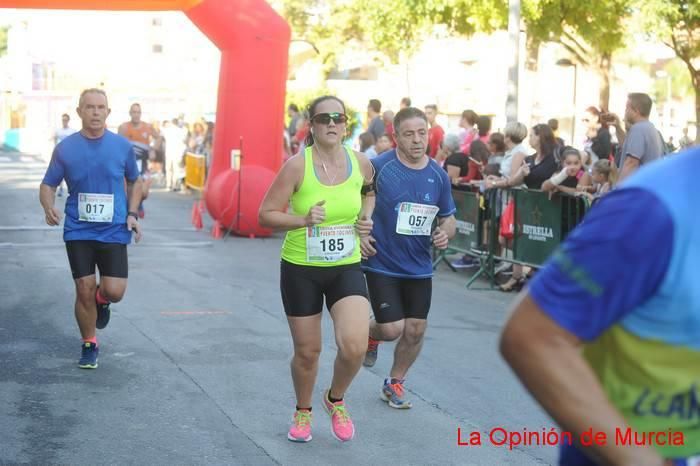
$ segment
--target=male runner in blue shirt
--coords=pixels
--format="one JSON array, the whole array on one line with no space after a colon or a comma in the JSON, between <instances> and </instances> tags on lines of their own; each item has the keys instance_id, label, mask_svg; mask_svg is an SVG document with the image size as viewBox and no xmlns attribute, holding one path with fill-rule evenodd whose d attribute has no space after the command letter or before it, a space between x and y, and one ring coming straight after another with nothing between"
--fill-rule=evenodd
<instances>
[{"instance_id":1,"label":"male runner in blue shirt","mask_svg":"<svg viewBox=\"0 0 700 466\"><path fill-rule=\"evenodd\" d=\"M141 196L141 182L131 144L127 139L106 130L105 123L110 111L105 91L87 88L80 96L77 112L82 121L82 130L66 138L54 149L51 161L40 187L40 201L45 213L47 224L54 226L60 224L61 216L54 206L57 186L65 179L69 192L65 208L64 239L76 289L75 315L83 341L79 368L97 369L98 347L95 328L105 328L110 318L109 303L121 301L126 288L128 273L127 246L131 241L133 230L137 243L141 236L137 211ZM100 284L98 287L95 272L96 265L100 272Z\"/></svg>"},{"instance_id":2,"label":"male runner in blue shirt","mask_svg":"<svg viewBox=\"0 0 700 466\"><path fill-rule=\"evenodd\" d=\"M451 185L446 173L436 162L426 155L428 140L428 123L425 113L418 109L409 107L398 112L394 119L394 137L398 147L381 155L371 161L375 169L374 196L366 196L365 201L375 203L371 219L358 219L358 230L361 236L361 251L367 259L363 265L375 319L370 322L370 337L364 366L373 366L377 356L377 346L380 341L392 341L400 338L395 349L392 369L382 388L381 396L392 408L402 409L411 408L411 403L404 398L404 383L407 372L415 361L422 346L432 294L432 274L431 243L444 250L456 229L455 213L456 209L451 192ZM437 217L437 227L433 230L433 222Z\"/></svg>"},{"instance_id":3,"label":"male runner in blue shirt","mask_svg":"<svg viewBox=\"0 0 700 466\"><path fill-rule=\"evenodd\" d=\"M557 422L576 439L589 430L606 433L606 445L562 446L560 465L581 466L600 464L646 466L677 465L700 465L700 289L696 276L700 253L700 184L696 183L700 167L700 147L640 169L618 189L602 198L538 273L527 291L522 294L501 338L501 352L527 388Z\"/></svg>"}]
</instances>

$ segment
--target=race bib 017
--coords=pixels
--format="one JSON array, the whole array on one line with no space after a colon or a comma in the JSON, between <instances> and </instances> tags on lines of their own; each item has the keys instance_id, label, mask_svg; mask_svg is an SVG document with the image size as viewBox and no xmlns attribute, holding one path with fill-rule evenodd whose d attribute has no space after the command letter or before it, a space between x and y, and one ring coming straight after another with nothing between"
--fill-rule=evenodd
<instances>
[{"instance_id":1,"label":"race bib 017","mask_svg":"<svg viewBox=\"0 0 700 466\"><path fill-rule=\"evenodd\" d=\"M399 206L396 227L396 233L406 235L430 236L432 223L439 210L437 206L414 203L406 202L402 202Z\"/></svg>"},{"instance_id":2,"label":"race bib 017","mask_svg":"<svg viewBox=\"0 0 700 466\"><path fill-rule=\"evenodd\" d=\"M79 220L89 222L104 222L111 223L113 218L114 204L114 194L112 194L78 193L78 206Z\"/></svg>"},{"instance_id":3,"label":"race bib 017","mask_svg":"<svg viewBox=\"0 0 700 466\"><path fill-rule=\"evenodd\" d=\"M337 262L352 255L355 249L355 230L353 225L335 225L320 227L316 226L307 228L306 240L307 262Z\"/></svg>"}]
</instances>

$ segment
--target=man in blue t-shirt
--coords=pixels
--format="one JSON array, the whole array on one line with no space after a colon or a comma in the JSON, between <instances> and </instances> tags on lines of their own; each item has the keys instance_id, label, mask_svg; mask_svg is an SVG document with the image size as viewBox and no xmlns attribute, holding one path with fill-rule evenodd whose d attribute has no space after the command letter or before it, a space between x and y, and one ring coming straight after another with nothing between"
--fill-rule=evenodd
<instances>
[{"instance_id":1,"label":"man in blue t-shirt","mask_svg":"<svg viewBox=\"0 0 700 466\"><path fill-rule=\"evenodd\" d=\"M451 192L451 185L446 173L436 162L426 155L428 140L428 121L425 113L418 109L409 107L398 112L394 119L394 137L398 147L381 155L371 161L375 170L373 188L375 196L365 196L366 212L373 212L370 219L360 218L357 225L361 238L361 250L366 260L363 264L375 320L370 322L369 342L364 366L374 366L379 342L399 339L395 351L392 369L382 388L381 397L393 408L402 409L411 408L411 403L404 398L404 382L407 373L419 354L423 341L432 294L432 276L431 243L440 249L445 249L456 228L455 207ZM432 228L435 218L438 226Z\"/></svg>"},{"instance_id":2,"label":"man in blue t-shirt","mask_svg":"<svg viewBox=\"0 0 700 466\"><path fill-rule=\"evenodd\" d=\"M81 131L67 137L55 147L50 163L40 187L40 201L45 213L47 225L57 226L62 217L55 207L56 187L65 179L70 193L65 206L64 238L68 257L76 287L75 315L83 341L79 367L87 369L97 368L98 347L95 328L103 329L109 321L110 315L109 303L120 301L125 293L128 274L127 247L134 231L136 242L140 240L141 232L136 211L141 200L142 186L131 144L127 139L106 130L105 121L110 112L105 92L98 89L86 89L80 96L77 112L83 122ZM96 281L95 266L100 270L100 285Z\"/></svg>"},{"instance_id":3,"label":"man in blue t-shirt","mask_svg":"<svg viewBox=\"0 0 700 466\"><path fill-rule=\"evenodd\" d=\"M520 297L501 337L501 353L537 400L573 439L581 439L583 432L605 433L605 444L583 445L562 445L559 465L590 466L598 464L643 465L700 465L700 288L695 275L700 255L700 186L696 180L700 167L700 149L695 149L640 169L618 189L602 198L537 274L526 292Z\"/></svg>"}]
</instances>

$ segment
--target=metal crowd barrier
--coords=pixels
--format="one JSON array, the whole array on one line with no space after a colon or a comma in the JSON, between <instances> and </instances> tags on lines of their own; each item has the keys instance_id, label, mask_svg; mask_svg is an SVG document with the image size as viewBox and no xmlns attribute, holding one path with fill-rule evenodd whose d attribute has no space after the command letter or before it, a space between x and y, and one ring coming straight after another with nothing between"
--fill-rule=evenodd
<instances>
[{"instance_id":1,"label":"metal crowd barrier","mask_svg":"<svg viewBox=\"0 0 700 466\"><path fill-rule=\"evenodd\" d=\"M452 254L462 254L479 259L479 267L466 284L468 288L483 274L489 279L491 289L495 284L495 262L499 261L539 268L582 219L590 206L588 198L564 193L552 194L537 190L517 189L491 189L482 194L477 192L452 191L456 206L457 231L455 237L451 239L447 250L434 252L434 270L442 261L455 272L455 269L446 258ZM501 217L513 201L514 218L512 239L499 241L501 230Z\"/></svg>"}]
</instances>

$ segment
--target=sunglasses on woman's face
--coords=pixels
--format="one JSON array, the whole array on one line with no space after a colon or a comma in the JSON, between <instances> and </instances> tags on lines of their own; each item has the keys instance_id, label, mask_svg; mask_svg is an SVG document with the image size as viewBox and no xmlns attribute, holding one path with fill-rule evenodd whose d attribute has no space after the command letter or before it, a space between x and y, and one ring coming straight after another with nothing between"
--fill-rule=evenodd
<instances>
[{"instance_id":1,"label":"sunglasses on woman's face","mask_svg":"<svg viewBox=\"0 0 700 466\"><path fill-rule=\"evenodd\" d=\"M341 124L346 123L348 119L346 114L340 113L335 113L320 113L315 115L312 119L313 122L320 124L328 125L331 120L336 124Z\"/></svg>"}]
</instances>

